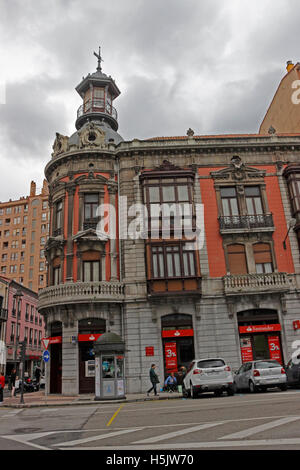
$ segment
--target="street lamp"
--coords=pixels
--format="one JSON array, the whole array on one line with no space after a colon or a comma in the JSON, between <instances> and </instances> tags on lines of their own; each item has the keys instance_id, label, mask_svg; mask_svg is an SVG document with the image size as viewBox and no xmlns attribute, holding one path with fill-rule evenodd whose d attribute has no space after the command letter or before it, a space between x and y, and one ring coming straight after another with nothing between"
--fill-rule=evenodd
<instances>
[{"instance_id":1,"label":"street lamp","mask_svg":"<svg viewBox=\"0 0 300 470\"><path fill-rule=\"evenodd\" d=\"M295 218L291 218L288 225L289 227L284 240L283 242L283 246L286 251L287 246L286 248L286 240L289 233L290 229L296 225L296 220Z\"/></svg>"}]
</instances>

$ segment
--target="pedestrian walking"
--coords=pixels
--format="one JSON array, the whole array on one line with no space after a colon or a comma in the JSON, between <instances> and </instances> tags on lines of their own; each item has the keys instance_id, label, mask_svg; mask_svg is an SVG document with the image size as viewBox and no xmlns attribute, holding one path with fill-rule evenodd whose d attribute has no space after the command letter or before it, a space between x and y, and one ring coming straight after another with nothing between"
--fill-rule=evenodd
<instances>
[{"instance_id":1,"label":"pedestrian walking","mask_svg":"<svg viewBox=\"0 0 300 470\"><path fill-rule=\"evenodd\" d=\"M38 365L35 370L35 377L37 385L37 389L39 390L40 383L41 371L40 367Z\"/></svg>"},{"instance_id":2,"label":"pedestrian walking","mask_svg":"<svg viewBox=\"0 0 300 470\"><path fill-rule=\"evenodd\" d=\"M0 375L0 406L3 405L3 394L5 386L5 377L3 372L1 372Z\"/></svg>"},{"instance_id":3,"label":"pedestrian walking","mask_svg":"<svg viewBox=\"0 0 300 470\"><path fill-rule=\"evenodd\" d=\"M147 396L149 396L150 393L153 389L155 397L156 396L159 396L157 392L157 384L160 382L158 377L155 371L156 366L154 365L156 364L152 364L150 369L149 371L149 375L152 386L147 392Z\"/></svg>"},{"instance_id":4,"label":"pedestrian walking","mask_svg":"<svg viewBox=\"0 0 300 470\"><path fill-rule=\"evenodd\" d=\"M11 392L11 397L14 397L16 393L16 388L15 384L16 380L16 370L17 369L13 368L10 376Z\"/></svg>"}]
</instances>

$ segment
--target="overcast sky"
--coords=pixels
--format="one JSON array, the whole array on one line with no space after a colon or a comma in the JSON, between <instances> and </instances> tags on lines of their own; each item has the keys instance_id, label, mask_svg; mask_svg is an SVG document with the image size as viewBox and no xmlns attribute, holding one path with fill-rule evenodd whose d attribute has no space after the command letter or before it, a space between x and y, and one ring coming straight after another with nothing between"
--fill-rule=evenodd
<instances>
[{"instance_id":1,"label":"overcast sky","mask_svg":"<svg viewBox=\"0 0 300 470\"><path fill-rule=\"evenodd\" d=\"M284 74L287 60L300 61L299 44L300 3L296 0L175 0L0 0L0 202L28 195L30 180L35 180L39 189L42 185L45 164L49 161L56 131L69 136L75 131L76 112L82 101L75 89L83 77L96 70L97 61L93 54L101 45L103 60L102 71L113 77L122 93L114 103L119 115L119 132L125 140L158 136L185 135L190 126L197 134L255 133Z\"/></svg>"}]
</instances>

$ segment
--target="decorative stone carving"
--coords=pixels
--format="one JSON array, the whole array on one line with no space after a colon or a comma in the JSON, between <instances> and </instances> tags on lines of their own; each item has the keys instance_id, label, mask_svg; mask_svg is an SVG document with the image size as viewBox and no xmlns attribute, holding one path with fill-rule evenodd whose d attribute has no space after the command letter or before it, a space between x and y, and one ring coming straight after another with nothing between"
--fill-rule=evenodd
<instances>
[{"instance_id":1,"label":"decorative stone carving","mask_svg":"<svg viewBox=\"0 0 300 470\"><path fill-rule=\"evenodd\" d=\"M105 140L105 133L103 130L96 126L94 122L90 122L79 134L79 148L95 148L93 147L107 148L107 146Z\"/></svg>"},{"instance_id":2,"label":"decorative stone carving","mask_svg":"<svg viewBox=\"0 0 300 470\"><path fill-rule=\"evenodd\" d=\"M259 170L255 168L246 166L242 161L239 156L236 155L231 158L231 163L228 167L218 171L211 172L212 179L219 180L230 181L230 180L234 182L239 181L249 180L249 179L253 180L254 178L259 180L263 180L264 176L265 176L266 172L265 170Z\"/></svg>"},{"instance_id":3,"label":"decorative stone carving","mask_svg":"<svg viewBox=\"0 0 300 470\"><path fill-rule=\"evenodd\" d=\"M69 140L68 136L61 135L60 133L56 133L56 137L54 143L52 147L53 149L52 157L54 157L58 155L67 151L68 149L68 140Z\"/></svg>"}]
</instances>

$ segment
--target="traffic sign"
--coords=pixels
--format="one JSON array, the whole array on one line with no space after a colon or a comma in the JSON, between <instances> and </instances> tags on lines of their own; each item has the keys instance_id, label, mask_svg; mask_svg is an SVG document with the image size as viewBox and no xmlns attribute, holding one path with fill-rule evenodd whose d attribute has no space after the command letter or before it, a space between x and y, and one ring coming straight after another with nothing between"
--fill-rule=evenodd
<instances>
[{"instance_id":1,"label":"traffic sign","mask_svg":"<svg viewBox=\"0 0 300 470\"><path fill-rule=\"evenodd\" d=\"M45 350L43 353L43 358L44 362L48 362L50 358L50 354L49 351Z\"/></svg>"},{"instance_id":2,"label":"traffic sign","mask_svg":"<svg viewBox=\"0 0 300 470\"><path fill-rule=\"evenodd\" d=\"M45 349L48 349L48 347L50 340L47 338L42 338L41 340Z\"/></svg>"}]
</instances>

